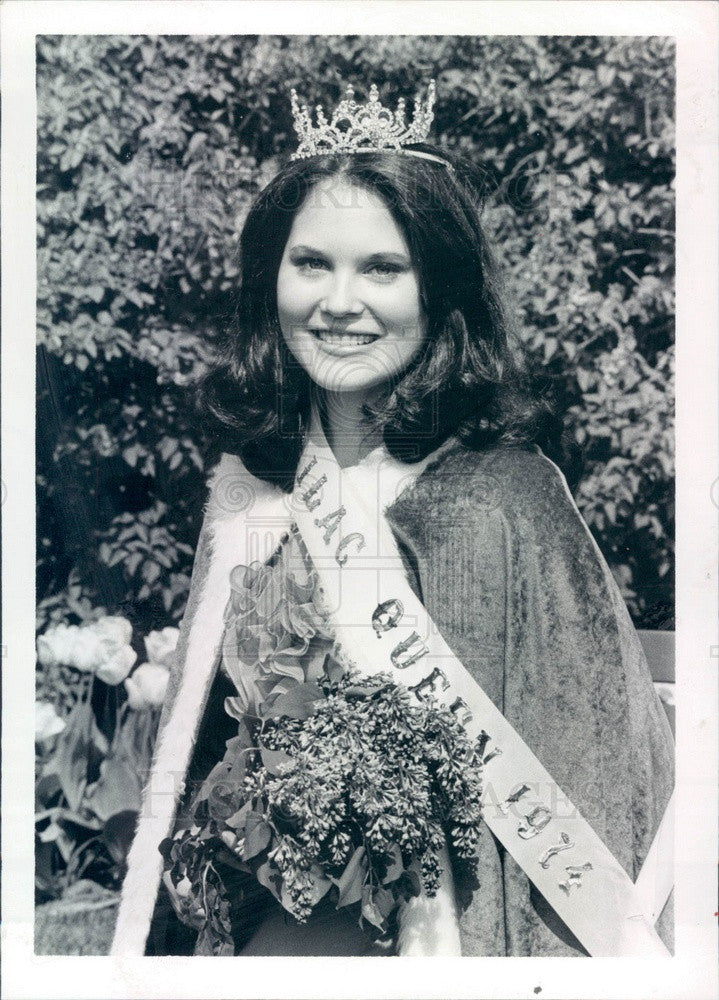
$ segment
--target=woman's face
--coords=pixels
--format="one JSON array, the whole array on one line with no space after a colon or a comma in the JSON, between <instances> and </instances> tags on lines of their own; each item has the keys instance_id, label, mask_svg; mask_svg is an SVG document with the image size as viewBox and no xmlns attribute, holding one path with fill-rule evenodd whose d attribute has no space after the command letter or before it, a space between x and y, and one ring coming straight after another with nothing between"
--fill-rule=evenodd
<instances>
[{"instance_id":1,"label":"woman's face","mask_svg":"<svg viewBox=\"0 0 719 1000\"><path fill-rule=\"evenodd\" d=\"M367 397L402 372L417 354L426 336L425 316L420 299L419 277L403 234L382 199L372 192L329 177L312 188L296 215L280 264L277 285L277 307L282 334L291 352L316 385L333 392L359 394Z\"/></svg>"}]
</instances>

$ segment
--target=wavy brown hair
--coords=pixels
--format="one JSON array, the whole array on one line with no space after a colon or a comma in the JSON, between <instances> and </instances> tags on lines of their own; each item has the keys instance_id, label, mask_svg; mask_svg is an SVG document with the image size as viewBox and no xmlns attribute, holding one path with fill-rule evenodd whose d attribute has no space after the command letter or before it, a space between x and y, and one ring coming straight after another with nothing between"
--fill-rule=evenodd
<instances>
[{"instance_id":1,"label":"wavy brown hair","mask_svg":"<svg viewBox=\"0 0 719 1000\"><path fill-rule=\"evenodd\" d=\"M285 347L277 314L276 293L278 270L296 213L311 189L322 180L337 178L380 196L406 238L419 277L421 299L427 318L427 336L422 349L406 371L392 382L382 403L365 409L368 429L379 429L391 454L416 461L454 433L467 447L484 448L500 442L527 447L538 443L549 456L560 459L561 426L548 403L535 393L521 350L503 305L499 276L481 224L483 177L472 165L423 142L410 148L442 158L445 162L395 152L354 155L323 155L287 163L257 198L247 216L240 240L240 287L218 363L201 384L199 400L206 431L210 432L214 451L237 452L252 473L290 489L310 409L310 379Z\"/></svg>"}]
</instances>

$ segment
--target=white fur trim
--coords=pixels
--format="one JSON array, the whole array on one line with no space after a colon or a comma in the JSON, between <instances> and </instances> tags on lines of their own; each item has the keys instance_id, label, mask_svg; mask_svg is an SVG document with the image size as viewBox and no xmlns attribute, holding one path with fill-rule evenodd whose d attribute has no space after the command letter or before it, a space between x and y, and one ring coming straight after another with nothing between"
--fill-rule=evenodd
<instances>
[{"instance_id":1,"label":"white fur trim","mask_svg":"<svg viewBox=\"0 0 719 1000\"><path fill-rule=\"evenodd\" d=\"M289 527L290 518L281 493L247 473L239 459L233 456L224 455L210 478L210 496L205 517L211 528L211 559L188 639L187 654L180 684L171 714L158 742L153 768L145 792L138 826L130 853L111 953L117 956L143 956L154 909L162 871L162 859L158 850L159 842L172 834L176 812L210 686L215 675L224 628L224 613L230 593L229 580L231 570L239 563L247 563L251 536L247 529L253 507L262 511L262 532L278 535Z\"/></svg>"},{"instance_id":2,"label":"white fur trim","mask_svg":"<svg viewBox=\"0 0 719 1000\"><path fill-rule=\"evenodd\" d=\"M423 892L402 904L399 915L399 927L397 947L398 955L404 957L429 956L461 956L461 948L453 879L448 851L445 845L440 855L440 863L443 869L437 896L430 898Z\"/></svg>"}]
</instances>

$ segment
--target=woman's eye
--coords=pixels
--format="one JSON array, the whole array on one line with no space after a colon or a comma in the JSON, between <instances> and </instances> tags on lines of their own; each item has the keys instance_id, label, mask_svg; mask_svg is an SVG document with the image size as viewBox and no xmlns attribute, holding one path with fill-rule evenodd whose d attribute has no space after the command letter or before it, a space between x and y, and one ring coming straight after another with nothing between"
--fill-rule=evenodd
<instances>
[{"instance_id":1,"label":"woman's eye","mask_svg":"<svg viewBox=\"0 0 719 1000\"><path fill-rule=\"evenodd\" d=\"M320 258L312 257L305 258L302 258L295 261L296 266L302 270L311 271L320 270L326 268L327 266L326 262Z\"/></svg>"},{"instance_id":2,"label":"woman's eye","mask_svg":"<svg viewBox=\"0 0 719 1000\"><path fill-rule=\"evenodd\" d=\"M397 265L388 263L378 263L371 265L368 269L368 273L372 273L384 277L393 276L401 272L402 268Z\"/></svg>"}]
</instances>

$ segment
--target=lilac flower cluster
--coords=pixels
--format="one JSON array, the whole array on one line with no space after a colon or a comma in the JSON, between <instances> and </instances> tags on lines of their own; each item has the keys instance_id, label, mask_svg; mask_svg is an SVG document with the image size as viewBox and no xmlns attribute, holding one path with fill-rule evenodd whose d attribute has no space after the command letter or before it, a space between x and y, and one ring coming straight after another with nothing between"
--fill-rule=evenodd
<instances>
[{"instance_id":1,"label":"lilac flower cluster","mask_svg":"<svg viewBox=\"0 0 719 1000\"><path fill-rule=\"evenodd\" d=\"M434 896L442 873L438 855L445 840L452 856L471 868L476 862L481 812L481 748L470 738L449 709L430 698L419 702L387 673L364 677L354 670L338 678L331 669L318 682L300 682L265 706L264 717L228 743L227 754L207 779L194 804L194 826L165 843L166 883L183 890L182 906L188 923L205 928L213 922L201 896L210 874L213 885L224 863L254 875L298 921L305 921L319 900L327 896L338 906L357 906L361 926L386 934L400 902L421 890Z\"/></svg>"}]
</instances>

